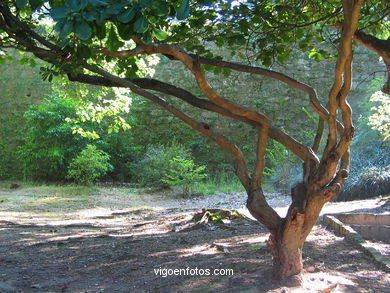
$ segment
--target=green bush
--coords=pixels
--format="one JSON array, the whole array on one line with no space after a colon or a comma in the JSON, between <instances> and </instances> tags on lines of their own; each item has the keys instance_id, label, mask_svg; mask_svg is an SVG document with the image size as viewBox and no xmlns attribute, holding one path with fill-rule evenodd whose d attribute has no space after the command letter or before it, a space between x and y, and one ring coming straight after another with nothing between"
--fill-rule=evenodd
<instances>
[{"instance_id":1,"label":"green bush","mask_svg":"<svg viewBox=\"0 0 390 293\"><path fill-rule=\"evenodd\" d=\"M80 152L80 154L73 159L70 164L68 168L68 173L67 178L73 180L78 183L89 185L104 175L113 168L109 162L110 156L102 150L98 150L95 145L88 144L86 148Z\"/></svg>"},{"instance_id":2,"label":"green bush","mask_svg":"<svg viewBox=\"0 0 390 293\"><path fill-rule=\"evenodd\" d=\"M82 121L76 124L76 120L80 119L80 111L86 107L72 98L68 98L60 92L47 97L45 101L38 105L31 106L24 116L26 120L26 127L24 131L23 143L18 150L18 160L23 167L24 177L35 181L54 182L60 182L65 180L71 160L91 142L95 145L109 154L111 163L115 166L114 171L107 174L106 179L116 181L129 181L128 163L135 160L139 147L135 144L135 140L131 134L122 131L109 133L110 122L103 120L99 122L90 120ZM4 148L0 142L0 178L14 168L15 164L11 164L10 160L4 162L4 157L9 158L9 156L1 156ZM82 127L84 131L96 132L100 138L93 140L74 132L74 127Z\"/></svg>"},{"instance_id":3,"label":"green bush","mask_svg":"<svg viewBox=\"0 0 390 293\"><path fill-rule=\"evenodd\" d=\"M161 181L168 184L170 186L182 186L182 191L184 196L189 196L193 190L194 185L202 180L208 176L204 172L206 168L204 165L198 166L190 159L185 159L178 157L174 157L170 162L171 169L167 173Z\"/></svg>"},{"instance_id":4,"label":"green bush","mask_svg":"<svg viewBox=\"0 0 390 293\"><path fill-rule=\"evenodd\" d=\"M336 200L341 201L348 201L353 200L370 198L375 197L381 195L388 195L390 191L390 164L389 166L383 167L372 166L364 168L356 175L349 180Z\"/></svg>"},{"instance_id":5,"label":"green bush","mask_svg":"<svg viewBox=\"0 0 390 293\"><path fill-rule=\"evenodd\" d=\"M168 146L161 145L150 146L146 149L145 153L140 159L135 162L129 164L130 166L132 181L138 184L143 187L151 187L162 188L167 187L167 184L161 181L164 177L167 172L171 167L171 160L177 156L184 159L189 159L190 155L189 151L179 144L175 143Z\"/></svg>"},{"instance_id":6,"label":"green bush","mask_svg":"<svg viewBox=\"0 0 390 293\"><path fill-rule=\"evenodd\" d=\"M49 96L46 101L38 105L31 106L24 116L26 120L26 128L24 138L24 143L19 149L18 154L24 170L25 178L41 181L63 181L67 172L67 167L71 159L75 157L85 146L88 140L78 135L72 134L72 125L64 120L68 117L75 117L77 112L78 106L76 102L70 99L64 99L53 96Z\"/></svg>"}]
</instances>

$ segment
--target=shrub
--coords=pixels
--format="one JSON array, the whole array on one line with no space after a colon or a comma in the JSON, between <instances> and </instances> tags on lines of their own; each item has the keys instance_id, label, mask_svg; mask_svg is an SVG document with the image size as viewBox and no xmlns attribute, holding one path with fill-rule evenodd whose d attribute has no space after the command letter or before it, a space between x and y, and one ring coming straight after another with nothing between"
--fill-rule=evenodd
<instances>
[{"instance_id":1,"label":"shrub","mask_svg":"<svg viewBox=\"0 0 390 293\"><path fill-rule=\"evenodd\" d=\"M79 183L87 185L91 184L112 169L112 165L108 163L110 156L102 150L98 150L95 145L88 144L86 148L79 153L71 162L68 168L68 173L67 178Z\"/></svg>"},{"instance_id":2,"label":"shrub","mask_svg":"<svg viewBox=\"0 0 390 293\"><path fill-rule=\"evenodd\" d=\"M63 181L67 173L67 167L70 161L84 148L88 140L80 136L72 134L72 125L64 120L68 117L75 117L78 105L73 100L60 98L53 96L49 96L45 102L38 105L32 105L24 116L26 120L26 128L24 136L24 144L19 148L18 157L22 163L25 177L29 179L40 181Z\"/></svg>"},{"instance_id":3,"label":"shrub","mask_svg":"<svg viewBox=\"0 0 390 293\"><path fill-rule=\"evenodd\" d=\"M197 167L193 160L180 158L181 157L176 157L169 161L171 168L164 177L167 177L161 180L161 181L171 186L182 186L183 196L189 196L191 193L194 185L202 180L208 176L204 172L206 167L202 165Z\"/></svg>"},{"instance_id":4,"label":"shrub","mask_svg":"<svg viewBox=\"0 0 390 293\"><path fill-rule=\"evenodd\" d=\"M174 143L168 146L161 145L151 146L147 148L145 154L140 159L135 162L129 164L130 166L132 181L139 184L140 186L145 187L145 186L152 187L162 188L167 187L167 184L161 181L170 168L171 160L177 156L184 159L188 159L190 155L189 151L185 149L182 145Z\"/></svg>"},{"instance_id":5,"label":"shrub","mask_svg":"<svg viewBox=\"0 0 390 293\"><path fill-rule=\"evenodd\" d=\"M344 189L337 198L338 201L344 201L360 199L364 199L374 197L380 195L384 195L389 194L390 190L390 166L384 167L380 167L373 166L362 169L360 173L349 180L347 185L344 188Z\"/></svg>"}]
</instances>

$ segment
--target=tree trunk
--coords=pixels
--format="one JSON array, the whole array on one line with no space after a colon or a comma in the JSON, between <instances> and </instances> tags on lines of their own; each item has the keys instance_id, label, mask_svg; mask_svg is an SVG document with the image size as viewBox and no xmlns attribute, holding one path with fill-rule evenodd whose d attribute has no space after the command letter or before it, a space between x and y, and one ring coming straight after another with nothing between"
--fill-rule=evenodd
<instances>
[{"instance_id":1,"label":"tree trunk","mask_svg":"<svg viewBox=\"0 0 390 293\"><path fill-rule=\"evenodd\" d=\"M308 233L306 233L307 229L311 230L311 227L305 226L305 213L295 205L291 206L287 214L286 218L283 219L269 211L275 211L267 205L268 213L265 213L266 207L262 191L256 189L256 192L251 193L248 198L247 207L253 216L270 230L270 237L268 243L270 249L273 257L273 275L276 280L283 281L293 276L300 274L303 268L302 257L302 248ZM293 191L294 205L304 204L304 201L299 201L298 198L306 196L306 190L303 184L299 184ZM273 217L273 221L269 220Z\"/></svg>"},{"instance_id":2,"label":"tree trunk","mask_svg":"<svg viewBox=\"0 0 390 293\"><path fill-rule=\"evenodd\" d=\"M302 271L303 267L302 256L302 250L303 242L299 241L300 235L295 235L294 239L285 239L279 235L280 236L272 234L271 233L268 245L271 251L273 258L273 274L274 278L280 281L283 281L293 276L299 275Z\"/></svg>"}]
</instances>

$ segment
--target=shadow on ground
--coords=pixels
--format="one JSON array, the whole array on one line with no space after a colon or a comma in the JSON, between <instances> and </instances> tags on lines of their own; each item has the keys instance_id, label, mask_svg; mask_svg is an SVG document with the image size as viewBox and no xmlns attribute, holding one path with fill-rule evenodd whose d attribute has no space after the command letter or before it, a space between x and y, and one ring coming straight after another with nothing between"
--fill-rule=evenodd
<instances>
[{"instance_id":1,"label":"shadow on ground","mask_svg":"<svg viewBox=\"0 0 390 293\"><path fill-rule=\"evenodd\" d=\"M7 222L0 222L0 292L254 292L321 292L328 288L335 288L340 291L331 292L389 292L390 285L386 275L356 248L342 238L335 235L321 226L316 226L304 249L305 268L309 271L304 275L304 288L285 288L272 280L270 270L272 260L264 242L267 238L266 230L259 224L248 221L234 222L228 225L195 225L188 221L190 215L179 214L166 216L153 211L136 215L120 214L115 217L122 226L105 225L104 218L98 224L58 225L30 225ZM175 269L188 270L196 275L162 276ZM215 268L221 274L233 270L233 275L213 275ZM210 270L210 276L205 271Z\"/></svg>"}]
</instances>

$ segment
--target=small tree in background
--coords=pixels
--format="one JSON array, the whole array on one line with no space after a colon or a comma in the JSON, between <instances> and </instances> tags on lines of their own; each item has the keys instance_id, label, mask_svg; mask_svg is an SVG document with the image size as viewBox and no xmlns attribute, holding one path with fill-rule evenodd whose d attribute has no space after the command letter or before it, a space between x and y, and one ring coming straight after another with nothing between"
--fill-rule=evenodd
<instances>
[{"instance_id":1,"label":"small tree in background","mask_svg":"<svg viewBox=\"0 0 390 293\"><path fill-rule=\"evenodd\" d=\"M206 167L202 165L197 167L193 160L189 159L185 159L178 157L174 157L170 162L171 168L165 176L167 178L160 180L165 183L171 186L181 186L182 190L183 196L187 197L190 196L193 191L194 186L208 176L205 173Z\"/></svg>"},{"instance_id":2,"label":"small tree in background","mask_svg":"<svg viewBox=\"0 0 390 293\"><path fill-rule=\"evenodd\" d=\"M67 178L73 180L78 183L89 185L91 184L104 175L113 168L109 162L110 156L102 150L98 150L96 146L88 144L86 148L79 153L71 162L68 168L68 173Z\"/></svg>"},{"instance_id":3,"label":"small tree in background","mask_svg":"<svg viewBox=\"0 0 390 293\"><path fill-rule=\"evenodd\" d=\"M142 156L137 160L128 164L128 168L133 181L143 187L149 186L155 188L166 188L167 184L161 181L169 169L172 159L178 156L186 159L190 157L190 152L182 145L174 142L169 145L152 145L147 148Z\"/></svg>"}]
</instances>

